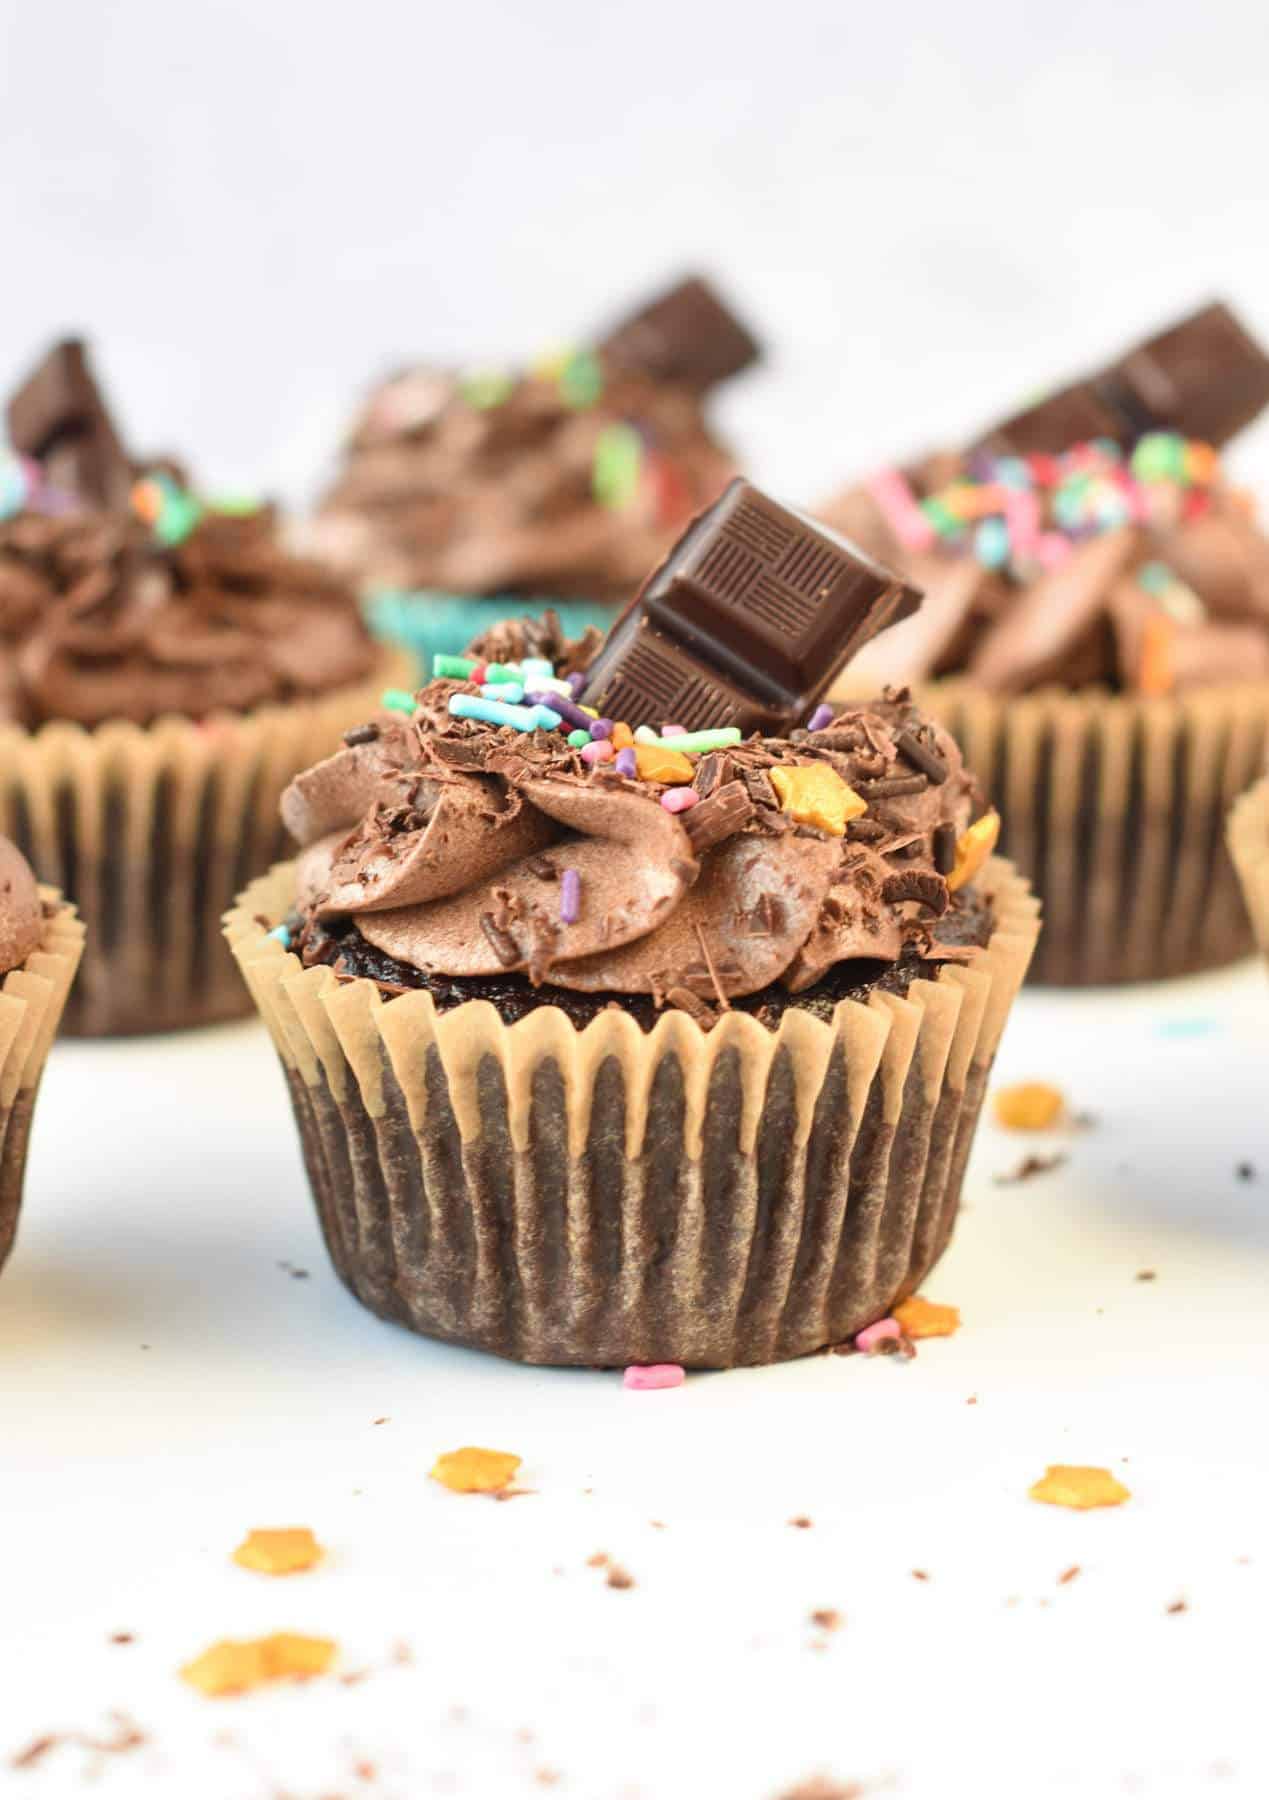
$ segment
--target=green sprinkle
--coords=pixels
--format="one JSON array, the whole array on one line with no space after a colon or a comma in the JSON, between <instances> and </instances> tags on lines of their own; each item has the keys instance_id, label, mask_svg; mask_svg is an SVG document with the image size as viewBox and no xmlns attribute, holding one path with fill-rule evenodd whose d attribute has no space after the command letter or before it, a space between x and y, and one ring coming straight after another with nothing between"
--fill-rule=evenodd
<instances>
[{"instance_id":1,"label":"green sprinkle","mask_svg":"<svg viewBox=\"0 0 1269 1800\"><path fill-rule=\"evenodd\" d=\"M643 455L643 445L638 431L628 423L618 422L604 427L596 442L592 472L592 488L595 498L601 505L614 509L624 508L634 499L639 485Z\"/></svg>"},{"instance_id":2,"label":"green sprinkle","mask_svg":"<svg viewBox=\"0 0 1269 1800\"><path fill-rule=\"evenodd\" d=\"M1134 447L1131 460L1131 470L1136 479L1145 483L1166 480L1181 482L1185 477L1185 442L1178 434L1170 432L1146 433Z\"/></svg>"},{"instance_id":3,"label":"green sprinkle","mask_svg":"<svg viewBox=\"0 0 1269 1800\"><path fill-rule=\"evenodd\" d=\"M559 375L559 393L565 404L582 411L595 404L602 395L604 384L603 372L598 357L590 350L580 350L571 355L564 364Z\"/></svg>"},{"instance_id":4,"label":"green sprinkle","mask_svg":"<svg viewBox=\"0 0 1269 1800\"><path fill-rule=\"evenodd\" d=\"M434 656L432 664L432 675L437 678L467 679L478 665L474 660L455 655L441 653Z\"/></svg>"},{"instance_id":5,"label":"green sprinkle","mask_svg":"<svg viewBox=\"0 0 1269 1800\"><path fill-rule=\"evenodd\" d=\"M943 536L953 536L964 529L964 521L941 501L934 497L920 501L921 509L939 534Z\"/></svg>"},{"instance_id":6,"label":"green sprinkle","mask_svg":"<svg viewBox=\"0 0 1269 1800\"><path fill-rule=\"evenodd\" d=\"M384 689L381 695L381 704L383 708L413 714L415 707L415 698L413 694L404 690L394 688Z\"/></svg>"},{"instance_id":7,"label":"green sprinkle","mask_svg":"<svg viewBox=\"0 0 1269 1800\"><path fill-rule=\"evenodd\" d=\"M476 410L490 410L502 404L509 398L515 387L515 378L505 371L492 369L472 370L461 381L459 387L460 396L466 404Z\"/></svg>"},{"instance_id":8,"label":"green sprinkle","mask_svg":"<svg viewBox=\"0 0 1269 1800\"><path fill-rule=\"evenodd\" d=\"M229 494L208 499L206 503L208 510L219 515L233 517L249 517L263 509L263 503L255 496Z\"/></svg>"},{"instance_id":9,"label":"green sprinkle","mask_svg":"<svg viewBox=\"0 0 1269 1800\"><path fill-rule=\"evenodd\" d=\"M190 536L203 516L202 506L193 496L174 487L164 489L159 513L154 525L154 533L159 542L170 547L180 545Z\"/></svg>"},{"instance_id":10,"label":"green sprinkle","mask_svg":"<svg viewBox=\"0 0 1269 1800\"><path fill-rule=\"evenodd\" d=\"M1173 585L1175 578L1167 565L1156 560L1142 566L1138 573L1138 585L1149 594L1157 596L1162 595Z\"/></svg>"},{"instance_id":11,"label":"green sprinkle","mask_svg":"<svg viewBox=\"0 0 1269 1800\"><path fill-rule=\"evenodd\" d=\"M731 727L664 737L655 736L643 741L646 745L667 750L675 750L689 754L700 754L733 746L741 742L742 734L740 728Z\"/></svg>"},{"instance_id":12,"label":"green sprinkle","mask_svg":"<svg viewBox=\"0 0 1269 1800\"><path fill-rule=\"evenodd\" d=\"M485 680L489 683L502 683L521 682L523 678L522 673L518 665L492 663L487 665Z\"/></svg>"},{"instance_id":13,"label":"green sprinkle","mask_svg":"<svg viewBox=\"0 0 1269 1800\"><path fill-rule=\"evenodd\" d=\"M582 748L592 741L588 730L576 729L569 733L566 741L572 748Z\"/></svg>"}]
</instances>

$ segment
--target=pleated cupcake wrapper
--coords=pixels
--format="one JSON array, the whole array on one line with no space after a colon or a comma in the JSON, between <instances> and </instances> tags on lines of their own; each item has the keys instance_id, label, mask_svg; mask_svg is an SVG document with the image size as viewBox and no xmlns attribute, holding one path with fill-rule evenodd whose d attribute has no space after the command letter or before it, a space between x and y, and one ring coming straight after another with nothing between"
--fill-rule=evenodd
<instances>
[{"instance_id":1,"label":"pleated cupcake wrapper","mask_svg":"<svg viewBox=\"0 0 1269 1800\"><path fill-rule=\"evenodd\" d=\"M6 975L0 988L0 1268L11 1250L17 1227L32 1114L40 1080L81 958L86 932L73 907L53 888L40 888L42 901L57 908L47 920L43 941L21 966Z\"/></svg>"},{"instance_id":2,"label":"pleated cupcake wrapper","mask_svg":"<svg viewBox=\"0 0 1269 1800\"><path fill-rule=\"evenodd\" d=\"M406 658L385 650L374 678L310 702L213 717L202 723L170 717L146 728L117 721L92 730L57 722L33 732L0 726L0 832L17 842L41 878L55 883L77 904L89 936L83 970L67 1011L67 1031L88 1035L111 1035L208 1023L250 1012L250 1001L220 933L220 918L249 878L287 852L289 844L278 817L279 794L295 774L337 747L340 731L377 711L383 688L411 679Z\"/></svg>"},{"instance_id":3,"label":"pleated cupcake wrapper","mask_svg":"<svg viewBox=\"0 0 1269 1800\"><path fill-rule=\"evenodd\" d=\"M1039 932L1038 905L1009 864L993 861L984 884L995 897L996 930L973 964L912 985L905 999L881 993L837 1006L831 1025L791 1008L773 1033L746 1014L730 1013L707 1035L682 1013L668 1012L647 1035L619 1008L607 1009L580 1033L560 1010L545 1006L511 1027L484 1001L440 1013L423 990L384 1001L370 980L340 981L328 967L304 970L258 922L282 917L293 901L293 869L284 865L250 886L226 921L227 935L286 1070L312 1188L330 1254L342 1279L371 1310L427 1334L536 1363L614 1365L655 1361L717 1367L790 1358L848 1338L916 1287L947 1244L989 1067Z\"/></svg>"},{"instance_id":4,"label":"pleated cupcake wrapper","mask_svg":"<svg viewBox=\"0 0 1269 1800\"><path fill-rule=\"evenodd\" d=\"M1238 799L1229 816L1227 828L1227 845L1236 871L1256 942L1263 953L1269 957L1269 779L1263 778Z\"/></svg>"},{"instance_id":5,"label":"pleated cupcake wrapper","mask_svg":"<svg viewBox=\"0 0 1269 1800\"><path fill-rule=\"evenodd\" d=\"M1037 982L1069 986L1167 978L1222 965L1248 953L1253 944L1234 869L1225 846L1225 821L1232 802L1263 769L1269 736L1269 684L1234 685L1161 698L1052 690L1016 698L995 697L953 681L914 687L914 699L956 736L968 765L1002 815L1001 851L1030 879L1044 906L1045 928L1030 975Z\"/></svg>"}]
</instances>

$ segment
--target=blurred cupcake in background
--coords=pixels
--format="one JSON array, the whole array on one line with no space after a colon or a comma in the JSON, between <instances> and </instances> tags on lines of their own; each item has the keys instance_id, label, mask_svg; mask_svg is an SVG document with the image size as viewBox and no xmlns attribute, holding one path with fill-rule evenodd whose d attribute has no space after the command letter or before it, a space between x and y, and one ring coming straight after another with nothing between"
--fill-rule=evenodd
<instances>
[{"instance_id":1,"label":"blurred cupcake in background","mask_svg":"<svg viewBox=\"0 0 1269 1800\"><path fill-rule=\"evenodd\" d=\"M409 367L374 388L350 432L342 469L307 531L306 544L361 585L375 632L412 649L426 673L430 655L458 645L512 611L532 613L552 604L571 633L595 622L604 625L695 514L714 501L735 471L731 455L714 435L707 412L711 390L757 361L760 349L750 333L704 280L689 277L596 341L543 356L524 369Z\"/></svg>"},{"instance_id":2,"label":"blurred cupcake in background","mask_svg":"<svg viewBox=\"0 0 1269 1800\"><path fill-rule=\"evenodd\" d=\"M933 455L910 467L882 469L821 507L824 518L903 571L926 591L922 611L869 648L851 671L852 680L917 683L920 698L953 732L1006 819L1004 847L1038 887L1048 920L1033 972L1038 980L1068 985L1173 976L1217 965L1247 952L1251 939L1223 839L1227 808L1263 766L1269 734L1269 548L1249 496L1227 483L1218 449L1269 404L1269 358L1227 307L1215 303L1148 341L1098 373L1070 384L983 435L969 450Z\"/></svg>"},{"instance_id":3,"label":"blurred cupcake in background","mask_svg":"<svg viewBox=\"0 0 1269 1800\"><path fill-rule=\"evenodd\" d=\"M13 1247L22 1200L27 1152L34 1105L44 1069L81 956L84 932L73 908L55 890L38 887L29 865L12 843L0 837L0 1268Z\"/></svg>"},{"instance_id":4,"label":"blurred cupcake in background","mask_svg":"<svg viewBox=\"0 0 1269 1800\"><path fill-rule=\"evenodd\" d=\"M248 1010L248 998L220 940L219 919L247 873L268 865L278 848L276 800L289 779L367 710L403 666L371 641L351 590L322 566L285 552L270 508L197 499L171 458L134 459L126 451L76 340L53 348L9 402L7 422L13 449L0 466L0 824L46 880L76 901L90 936L85 968L68 1012L69 1029L94 1034L162 1029L231 1016Z\"/></svg>"}]
</instances>

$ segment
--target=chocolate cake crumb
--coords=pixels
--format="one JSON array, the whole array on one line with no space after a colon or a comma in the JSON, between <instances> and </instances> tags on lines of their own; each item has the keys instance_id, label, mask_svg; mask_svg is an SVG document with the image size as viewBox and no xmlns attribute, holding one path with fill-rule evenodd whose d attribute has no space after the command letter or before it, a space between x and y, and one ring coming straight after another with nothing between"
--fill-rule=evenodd
<instances>
[{"instance_id":1,"label":"chocolate cake crumb","mask_svg":"<svg viewBox=\"0 0 1269 1800\"><path fill-rule=\"evenodd\" d=\"M827 1632L836 1632L844 1622L842 1614L837 1609L829 1608L820 1608L813 1611L810 1616L811 1623L818 1628Z\"/></svg>"},{"instance_id":2,"label":"chocolate cake crumb","mask_svg":"<svg viewBox=\"0 0 1269 1800\"><path fill-rule=\"evenodd\" d=\"M636 1585L633 1576L620 1565L612 1564L608 1569L606 1577L606 1585L612 1589L624 1590L632 1588Z\"/></svg>"},{"instance_id":3,"label":"chocolate cake crumb","mask_svg":"<svg viewBox=\"0 0 1269 1800\"><path fill-rule=\"evenodd\" d=\"M1060 1573L1057 1579L1059 1585L1067 1585L1077 1578L1081 1573L1081 1565L1071 1565Z\"/></svg>"},{"instance_id":4,"label":"chocolate cake crumb","mask_svg":"<svg viewBox=\"0 0 1269 1800\"><path fill-rule=\"evenodd\" d=\"M1151 1269L1143 1269L1136 1272L1135 1279L1138 1282L1152 1282L1157 1279L1157 1274L1155 1270Z\"/></svg>"},{"instance_id":5,"label":"chocolate cake crumb","mask_svg":"<svg viewBox=\"0 0 1269 1800\"><path fill-rule=\"evenodd\" d=\"M789 1519L788 1523L791 1527L799 1529L811 1529L814 1523L810 1517L803 1515L799 1515Z\"/></svg>"},{"instance_id":6,"label":"chocolate cake crumb","mask_svg":"<svg viewBox=\"0 0 1269 1800\"><path fill-rule=\"evenodd\" d=\"M914 1568L911 1572L913 1579L923 1583L929 1582L930 1578L928 1571L918 1568Z\"/></svg>"},{"instance_id":7,"label":"chocolate cake crumb","mask_svg":"<svg viewBox=\"0 0 1269 1800\"><path fill-rule=\"evenodd\" d=\"M1014 1171L996 1175L993 1179L996 1185L1012 1186L1020 1184L1055 1169L1065 1163L1067 1159L1065 1153L1059 1152L1046 1156L1031 1154L1025 1157Z\"/></svg>"},{"instance_id":8,"label":"chocolate cake crumb","mask_svg":"<svg viewBox=\"0 0 1269 1800\"><path fill-rule=\"evenodd\" d=\"M1236 1178L1242 1181L1250 1181L1256 1178L1256 1169L1250 1161L1242 1161L1235 1167Z\"/></svg>"},{"instance_id":9,"label":"chocolate cake crumb","mask_svg":"<svg viewBox=\"0 0 1269 1800\"><path fill-rule=\"evenodd\" d=\"M1169 1604L1165 1610L1168 1615L1176 1615L1184 1613L1188 1611L1188 1603L1183 1597L1178 1599Z\"/></svg>"}]
</instances>

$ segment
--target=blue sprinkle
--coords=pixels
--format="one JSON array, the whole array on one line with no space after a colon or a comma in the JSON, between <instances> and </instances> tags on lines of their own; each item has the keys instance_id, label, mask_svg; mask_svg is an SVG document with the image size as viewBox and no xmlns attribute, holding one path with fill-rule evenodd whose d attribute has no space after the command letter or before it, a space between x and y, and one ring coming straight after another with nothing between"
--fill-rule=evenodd
<instances>
[{"instance_id":1,"label":"blue sprinkle","mask_svg":"<svg viewBox=\"0 0 1269 1800\"><path fill-rule=\"evenodd\" d=\"M979 523L974 536L974 551L978 561L988 568L1001 567L1008 561L1011 547L1009 532L1004 520L990 516Z\"/></svg>"},{"instance_id":2,"label":"blue sprinkle","mask_svg":"<svg viewBox=\"0 0 1269 1800\"><path fill-rule=\"evenodd\" d=\"M483 685L480 690L483 697L510 704L515 704L523 701L525 689L520 683L502 681Z\"/></svg>"},{"instance_id":3,"label":"blue sprinkle","mask_svg":"<svg viewBox=\"0 0 1269 1800\"><path fill-rule=\"evenodd\" d=\"M496 725L506 725L525 732L541 728L556 728L561 722L560 715L544 705L532 706L517 705L460 693L452 695L447 706L451 716L476 720Z\"/></svg>"},{"instance_id":4,"label":"blue sprinkle","mask_svg":"<svg viewBox=\"0 0 1269 1800\"><path fill-rule=\"evenodd\" d=\"M278 941L282 946L284 950L289 950L291 946L291 932L285 924L281 924L267 932L267 936Z\"/></svg>"},{"instance_id":5,"label":"blue sprinkle","mask_svg":"<svg viewBox=\"0 0 1269 1800\"><path fill-rule=\"evenodd\" d=\"M1220 1020L1208 1017L1182 1017L1162 1022L1156 1029L1156 1036L1172 1039L1184 1039L1201 1037L1213 1034L1220 1029Z\"/></svg>"}]
</instances>

